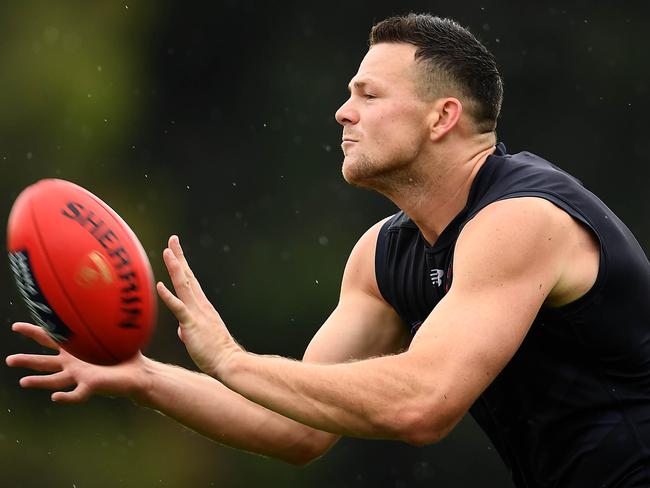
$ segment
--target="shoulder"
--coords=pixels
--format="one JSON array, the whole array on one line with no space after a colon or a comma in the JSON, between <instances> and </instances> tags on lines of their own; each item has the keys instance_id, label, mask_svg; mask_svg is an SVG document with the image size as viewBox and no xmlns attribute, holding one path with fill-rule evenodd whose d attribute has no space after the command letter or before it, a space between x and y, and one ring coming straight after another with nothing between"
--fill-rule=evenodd
<instances>
[{"instance_id":1,"label":"shoulder","mask_svg":"<svg viewBox=\"0 0 650 488\"><path fill-rule=\"evenodd\" d=\"M359 239L355 245L351 253L351 257L358 254L362 254L367 257L371 249L374 255L374 249L376 246L378 238L382 228L387 228L399 223L402 219L403 212L399 212L399 213L386 217L372 225Z\"/></svg>"},{"instance_id":2,"label":"shoulder","mask_svg":"<svg viewBox=\"0 0 650 488\"><path fill-rule=\"evenodd\" d=\"M378 238L381 230L385 224L394 219L398 214L394 214L379 221L370 227L359 239L353 248L347 262L344 273L342 287L344 289L348 287L360 288L378 297L381 296L377 284L375 273L375 256Z\"/></svg>"},{"instance_id":3,"label":"shoulder","mask_svg":"<svg viewBox=\"0 0 650 488\"><path fill-rule=\"evenodd\" d=\"M534 197L521 197L497 201L488 205L479 212L465 226L460 234L456 245L454 261L454 283L464 283L466 278L475 285L487 282L493 284L511 278L523 279L527 277L531 280L541 282L547 294L555 286L567 263L569 244L573 238L575 222L568 214L545 199Z\"/></svg>"}]
</instances>

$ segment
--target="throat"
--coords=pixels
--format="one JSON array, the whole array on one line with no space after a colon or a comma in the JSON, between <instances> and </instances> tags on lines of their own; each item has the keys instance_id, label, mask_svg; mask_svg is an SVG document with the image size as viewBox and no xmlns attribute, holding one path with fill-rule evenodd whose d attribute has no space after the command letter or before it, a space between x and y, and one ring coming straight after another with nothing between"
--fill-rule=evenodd
<instances>
[{"instance_id":1,"label":"throat","mask_svg":"<svg viewBox=\"0 0 650 488\"><path fill-rule=\"evenodd\" d=\"M477 175L494 149L493 147L462 164L439 166L440 170L410 175L402 180L395 192L387 196L417 225L428 244L433 245L448 226L463 210L467 205L469 196Z\"/></svg>"}]
</instances>

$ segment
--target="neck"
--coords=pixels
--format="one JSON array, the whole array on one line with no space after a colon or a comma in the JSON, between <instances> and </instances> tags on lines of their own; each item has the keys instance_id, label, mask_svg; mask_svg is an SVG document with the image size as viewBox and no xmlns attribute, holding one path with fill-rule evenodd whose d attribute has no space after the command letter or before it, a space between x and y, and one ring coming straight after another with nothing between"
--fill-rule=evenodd
<instances>
[{"instance_id":1,"label":"neck","mask_svg":"<svg viewBox=\"0 0 650 488\"><path fill-rule=\"evenodd\" d=\"M435 157L431 155L410 167L408 175L404 175L392 187L382 192L389 198L413 220L429 244L433 244L445 228L466 205L470 189L476 175L489 156L495 149L494 140L491 138L481 144L475 144L463 153L456 151L439 151Z\"/></svg>"}]
</instances>

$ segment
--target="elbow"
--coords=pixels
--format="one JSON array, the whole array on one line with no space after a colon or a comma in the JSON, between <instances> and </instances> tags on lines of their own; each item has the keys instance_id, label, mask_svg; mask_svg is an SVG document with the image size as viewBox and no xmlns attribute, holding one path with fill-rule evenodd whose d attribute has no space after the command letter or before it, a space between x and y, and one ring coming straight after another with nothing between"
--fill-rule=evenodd
<instances>
[{"instance_id":1,"label":"elbow","mask_svg":"<svg viewBox=\"0 0 650 488\"><path fill-rule=\"evenodd\" d=\"M432 408L420 405L402 408L394 414L394 422L393 429L395 434L394 437L398 440L418 447L439 442L447 436L460 419L462 415L456 421L452 421L456 416L444 411L438 407Z\"/></svg>"},{"instance_id":2,"label":"elbow","mask_svg":"<svg viewBox=\"0 0 650 488\"><path fill-rule=\"evenodd\" d=\"M281 459L288 464L299 467L306 466L317 460L325 454L339 438L336 435L321 431L313 430L304 437L300 443L294 446L284 454Z\"/></svg>"}]
</instances>

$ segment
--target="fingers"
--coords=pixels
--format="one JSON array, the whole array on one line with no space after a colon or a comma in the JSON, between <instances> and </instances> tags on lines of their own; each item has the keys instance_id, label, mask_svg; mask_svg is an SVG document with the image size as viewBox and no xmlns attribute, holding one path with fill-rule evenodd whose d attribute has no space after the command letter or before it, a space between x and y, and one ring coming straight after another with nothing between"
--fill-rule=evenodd
<instances>
[{"instance_id":1,"label":"fingers","mask_svg":"<svg viewBox=\"0 0 650 488\"><path fill-rule=\"evenodd\" d=\"M58 390L64 388L68 388L75 385L75 381L69 373L61 371L53 374L47 375L27 376L20 379L20 386L24 388L32 388Z\"/></svg>"},{"instance_id":2,"label":"fingers","mask_svg":"<svg viewBox=\"0 0 650 488\"><path fill-rule=\"evenodd\" d=\"M12 325L12 330L20 334L33 340L42 346L48 348L59 351L59 346L47 333L43 328L29 323L21 322L17 322Z\"/></svg>"},{"instance_id":3,"label":"fingers","mask_svg":"<svg viewBox=\"0 0 650 488\"><path fill-rule=\"evenodd\" d=\"M11 367L17 367L26 368L41 372L57 372L62 370L59 355L46 355L24 354L14 354L16 355L11 355L6 358L6 364Z\"/></svg>"},{"instance_id":4,"label":"fingers","mask_svg":"<svg viewBox=\"0 0 650 488\"><path fill-rule=\"evenodd\" d=\"M68 404L84 402L90 397L91 393L90 389L84 384L79 384L74 390L70 391L62 391L54 392L51 396L52 401L60 403L68 403Z\"/></svg>"},{"instance_id":5,"label":"fingers","mask_svg":"<svg viewBox=\"0 0 650 488\"><path fill-rule=\"evenodd\" d=\"M199 282L194 275L183 252L178 236L173 235L169 238L168 245L179 262L187 279L188 279L193 292L196 298L200 302L209 302L202 289Z\"/></svg>"},{"instance_id":6,"label":"fingers","mask_svg":"<svg viewBox=\"0 0 650 488\"><path fill-rule=\"evenodd\" d=\"M173 314L180 323L187 324L192 320L192 315L183 301L175 296L162 282L158 282L156 286L157 291L162 301Z\"/></svg>"},{"instance_id":7,"label":"fingers","mask_svg":"<svg viewBox=\"0 0 650 488\"><path fill-rule=\"evenodd\" d=\"M198 305L192 287L190 279L186 275L181 264L171 249L168 248L163 251L163 258L171 279L174 288L179 299L189 307L193 309Z\"/></svg>"}]
</instances>

